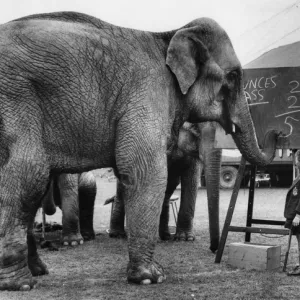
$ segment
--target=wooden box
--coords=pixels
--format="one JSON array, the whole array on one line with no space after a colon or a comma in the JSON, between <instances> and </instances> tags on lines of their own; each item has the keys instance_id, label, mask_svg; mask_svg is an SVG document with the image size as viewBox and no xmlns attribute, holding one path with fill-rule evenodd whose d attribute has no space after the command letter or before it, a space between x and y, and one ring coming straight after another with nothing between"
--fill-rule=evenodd
<instances>
[{"instance_id":1,"label":"wooden box","mask_svg":"<svg viewBox=\"0 0 300 300\"><path fill-rule=\"evenodd\" d=\"M262 244L236 242L229 244L229 256L228 263L232 266L239 268L247 269L266 270L272 270L280 268L281 247L272 245Z\"/></svg>"}]
</instances>

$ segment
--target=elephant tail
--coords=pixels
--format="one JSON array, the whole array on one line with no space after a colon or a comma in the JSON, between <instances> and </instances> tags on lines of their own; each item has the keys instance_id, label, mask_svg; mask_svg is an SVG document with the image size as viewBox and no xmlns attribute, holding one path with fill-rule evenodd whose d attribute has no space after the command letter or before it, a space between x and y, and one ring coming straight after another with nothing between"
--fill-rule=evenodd
<instances>
[{"instance_id":1,"label":"elephant tail","mask_svg":"<svg viewBox=\"0 0 300 300\"><path fill-rule=\"evenodd\" d=\"M56 206L54 201L53 192L53 179L51 179L47 190L42 200L42 207L46 215L53 215L56 211Z\"/></svg>"}]
</instances>

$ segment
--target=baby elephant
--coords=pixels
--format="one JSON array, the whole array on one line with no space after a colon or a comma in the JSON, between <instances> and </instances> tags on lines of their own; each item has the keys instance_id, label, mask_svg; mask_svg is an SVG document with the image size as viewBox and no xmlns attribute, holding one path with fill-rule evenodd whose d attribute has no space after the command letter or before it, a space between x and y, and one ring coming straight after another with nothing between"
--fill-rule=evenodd
<instances>
[{"instance_id":1,"label":"baby elephant","mask_svg":"<svg viewBox=\"0 0 300 300\"><path fill-rule=\"evenodd\" d=\"M93 221L94 205L97 189L95 177L91 171L78 174L66 174L54 175L51 180L49 188L42 201L42 204L44 211L47 215L53 215L56 211L56 206L60 207L62 211L62 243L65 245L75 245L82 244L84 240L90 240L95 238L95 235L93 227Z\"/></svg>"}]
</instances>

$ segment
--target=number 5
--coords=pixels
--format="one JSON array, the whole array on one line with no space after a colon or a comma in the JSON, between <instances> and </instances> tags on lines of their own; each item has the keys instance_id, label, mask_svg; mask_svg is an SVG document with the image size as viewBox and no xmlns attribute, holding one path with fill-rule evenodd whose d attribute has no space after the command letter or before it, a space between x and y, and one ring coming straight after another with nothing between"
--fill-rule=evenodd
<instances>
[{"instance_id":1,"label":"number 5","mask_svg":"<svg viewBox=\"0 0 300 300\"><path fill-rule=\"evenodd\" d=\"M288 124L288 120L289 118L295 121L299 121L299 120L289 116L287 117L286 118L284 123L288 125L290 127L290 131L288 135L285 136L287 137L289 136L292 135L293 130L293 126L289 123Z\"/></svg>"}]
</instances>

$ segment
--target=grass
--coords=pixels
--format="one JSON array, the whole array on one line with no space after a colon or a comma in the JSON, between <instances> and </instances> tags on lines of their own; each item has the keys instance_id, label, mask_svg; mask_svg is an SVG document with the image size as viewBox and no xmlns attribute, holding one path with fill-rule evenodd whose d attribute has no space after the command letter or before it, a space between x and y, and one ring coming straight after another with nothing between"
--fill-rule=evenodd
<instances>
[{"instance_id":1,"label":"grass","mask_svg":"<svg viewBox=\"0 0 300 300\"><path fill-rule=\"evenodd\" d=\"M205 189L200 189L198 193L195 222L196 242L158 242L155 258L164 266L167 277L166 283L146 286L127 284L126 279L126 268L128 260L127 241L118 239L110 239L105 231L108 227L110 215L110 206L103 207L103 201L114 193L115 183L98 178L98 188L95 223L95 227L98 234L95 241L88 242L75 248L69 247L60 247L59 251L53 252L46 250L39 250L41 257L48 266L50 274L39 278L37 287L29 292L0 292L0 300L70 299L74 300L83 299L196 299L299 299L300 289L300 277L287 277L281 268L272 272L237 269L233 268L227 264L228 256L228 243L244 241L244 233L229 233L221 264L214 264L215 255L209 251L209 244L206 195ZM283 209L287 189L265 189L261 188L256 190L254 209L254 217L282 220ZM282 266L288 237L253 234L251 241L259 243L281 245L281 264ZM245 225L248 190L240 190L239 197L232 224L237 225ZM222 229L232 191L221 191L220 207L221 229ZM297 262L296 240L293 238L289 260L288 269L292 268ZM59 215L53 218L60 219Z\"/></svg>"}]
</instances>

